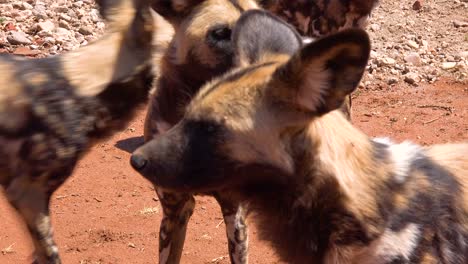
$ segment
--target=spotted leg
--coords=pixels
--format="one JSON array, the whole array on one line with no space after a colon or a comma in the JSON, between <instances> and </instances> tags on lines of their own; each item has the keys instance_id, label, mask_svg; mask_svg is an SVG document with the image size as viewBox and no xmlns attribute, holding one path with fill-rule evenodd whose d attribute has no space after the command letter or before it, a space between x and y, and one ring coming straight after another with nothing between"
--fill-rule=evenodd
<instances>
[{"instance_id":1,"label":"spotted leg","mask_svg":"<svg viewBox=\"0 0 468 264\"><path fill-rule=\"evenodd\" d=\"M24 220L27 226L35 246L34 263L43 264L57 264L61 263L58 253L58 249L53 239L53 233L49 213L49 204L51 192L45 182L40 179L32 179L28 176L20 176L13 179L6 189L6 194L9 201L17 210L20 215Z\"/></svg>"},{"instance_id":2,"label":"spotted leg","mask_svg":"<svg viewBox=\"0 0 468 264\"><path fill-rule=\"evenodd\" d=\"M187 225L190 218L193 213L195 201L192 195L179 193L168 192L156 187L156 191L160 200L163 210L163 217L160 228L159 239L159 264L178 264L180 261L186 234Z\"/></svg>"},{"instance_id":3,"label":"spotted leg","mask_svg":"<svg viewBox=\"0 0 468 264\"><path fill-rule=\"evenodd\" d=\"M245 220L247 212L245 207L237 201L233 199L227 194L216 193L214 195L221 207L224 220L226 227L226 232L228 240L229 255L230 257L231 263L238 264L244 264L248 263L248 229Z\"/></svg>"}]
</instances>

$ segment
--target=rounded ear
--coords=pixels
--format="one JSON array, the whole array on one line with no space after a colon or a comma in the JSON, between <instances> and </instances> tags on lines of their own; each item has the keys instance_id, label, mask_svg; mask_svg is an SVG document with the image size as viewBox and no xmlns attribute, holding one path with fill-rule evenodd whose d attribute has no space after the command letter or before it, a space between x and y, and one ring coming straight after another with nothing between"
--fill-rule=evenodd
<instances>
[{"instance_id":1,"label":"rounded ear","mask_svg":"<svg viewBox=\"0 0 468 264\"><path fill-rule=\"evenodd\" d=\"M266 11L256 9L244 12L237 22L233 30L232 37L237 60L239 65L248 65L262 61L270 56L285 55L291 56L302 46L302 38L296 30L288 24L274 15Z\"/></svg>"},{"instance_id":2,"label":"rounded ear","mask_svg":"<svg viewBox=\"0 0 468 264\"><path fill-rule=\"evenodd\" d=\"M153 9L167 20L172 23L174 23L186 16L196 6L205 0L153 0L151 5Z\"/></svg>"},{"instance_id":3,"label":"rounded ear","mask_svg":"<svg viewBox=\"0 0 468 264\"><path fill-rule=\"evenodd\" d=\"M336 109L340 107L348 95L356 89L362 77L369 58L371 47L370 41L366 31L359 29L349 29L323 38L307 45L298 52L284 65L277 69L273 78L280 83L277 89L288 89L288 91L282 91L278 94L288 94L288 98L292 98L293 104L304 110L313 112L320 115Z\"/></svg>"}]
</instances>

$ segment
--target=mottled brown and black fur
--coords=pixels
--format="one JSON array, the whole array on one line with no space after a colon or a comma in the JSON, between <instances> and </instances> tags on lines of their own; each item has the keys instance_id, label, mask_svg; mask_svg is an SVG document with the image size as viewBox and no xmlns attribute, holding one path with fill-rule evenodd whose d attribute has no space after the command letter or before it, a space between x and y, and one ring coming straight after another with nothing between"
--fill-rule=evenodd
<instances>
[{"instance_id":1,"label":"mottled brown and black fur","mask_svg":"<svg viewBox=\"0 0 468 264\"><path fill-rule=\"evenodd\" d=\"M264 8L278 15L292 25L303 35L311 37L323 37L337 32L344 29L355 28L365 28L372 11L378 5L378 0L301 0L297 1L279 0L259 0L260 5Z\"/></svg>"},{"instance_id":2,"label":"mottled brown and black fur","mask_svg":"<svg viewBox=\"0 0 468 264\"><path fill-rule=\"evenodd\" d=\"M35 246L35 262L40 263L60 263L57 247L53 241L49 213L49 201L52 194L71 174L78 160L96 140L102 139L123 128L135 112L135 108L146 101L153 81L153 72L151 60L154 24L149 4L139 0L110 0L101 2L101 10L107 20L108 30L99 40L75 51L44 59L27 59L5 54L0 55L0 146L0 182L10 203L14 206L27 225Z\"/></svg>"},{"instance_id":3,"label":"mottled brown and black fur","mask_svg":"<svg viewBox=\"0 0 468 264\"><path fill-rule=\"evenodd\" d=\"M182 118L186 107L202 85L213 78L222 74L231 69L236 62L231 35L232 29L241 14L246 10L258 8L257 3L283 18L293 9L301 14L294 12L292 17L285 20L295 26L297 30L302 30L302 19L318 19L336 27L321 26L321 35L327 35L339 30L351 27L363 27L371 10L371 5L364 11L363 2L358 13L355 7L359 1L310 1L308 5L299 1L289 1L287 5L281 1L226 0L155 0L152 7L173 25L175 31L173 40L160 60L161 71L156 82L156 87L151 97L145 122L145 142L170 128ZM159 257L160 263L179 262L184 240L186 226L193 211L194 203L192 194L176 193L156 188L165 213L160 230ZM236 213L244 210L231 208L237 204L224 195L215 195L220 203L226 224L230 256L233 263L247 263L247 232L242 214ZM341 107L350 119L351 104L350 96ZM308 31L301 31L304 35L316 37L316 32ZM234 237L236 233L243 233L242 239ZM345 17L345 23L340 17Z\"/></svg>"},{"instance_id":4,"label":"mottled brown and black fur","mask_svg":"<svg viewBox=\"0 0 468 264\"><path fill-rule=\"evenodd\" d=\"M165 53L160 59L155 89L152 93L145 122L144 138L146 142L163 133L179 121L182 117L186 107L192 98L206 82L232 68L234 61L234 51L231 39L231 31L241 14L246 10L258 8L256 2L251 0L158 0L153 2L153 8L173 26L174 36ZM181 257L187 225L195 204L193 194L165 190L156 186L157 193L162 204L164 215L160 228L159 245L159 263L179 263ZM230 258L232 263L247 263L247 251L248 237L246 226L244 222L244 209L235 201L231 201L229 196L214 193L223 213L228 241Z\"/></svg>"},{"instance_id":5,"label":"mottled brown and black fur","mask_svg":"<svg viewBox=\"0 0 468 264\"><path fill-rule=\"evenodd\" d=\"M397 144L385 139L371 139L352 125L338 108L359 83L369 58L370 42L366 33L360 29L346 30L299 48L292 56L285 47L275 46L273 40L288 33L288 26L279 31L273 18L267 24L268 15L259 11L248 11L243 15L246 22L234 30L235 50L241 66L205 85L190 103L182 120L170 130L148 142L133 153L131 160L133 166L145 177L162 188L182 192L205 192L218 191L249 204L249 209L253 211L263 239L270 242L285 262L293 263L467 263L468 257L468 143L448 144L423 147L407 142ZM252 35L249 24L275 28L270 34L258 35L257 45L263 47L252 60L252 50L247 41L235 41ZM274 44L264 46L261 42Z\"/></svg>"}]
</instances>

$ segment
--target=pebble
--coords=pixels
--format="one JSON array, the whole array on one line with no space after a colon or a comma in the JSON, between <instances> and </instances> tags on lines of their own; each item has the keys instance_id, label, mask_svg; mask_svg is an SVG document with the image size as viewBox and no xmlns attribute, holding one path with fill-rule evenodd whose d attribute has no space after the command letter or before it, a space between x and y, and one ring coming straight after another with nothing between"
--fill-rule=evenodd
<instances>
[{"instance_id":1,"label":"pebble","mask_svg":"<svg viewBox=\"0 0 468 264\"><path fill-rule=\"evenodd\" d=\"M90 35L94 32L91 31L93 30L86 26L82 26L84 27L80 27L80 30L79 28L78 32L84 35Z\"/></svg>"},{"instance_id":2,"label":"pebble","mask_svg":"<svg viewBox=\"0 0 468 264\"><path fill-rule=\"evenodd\" d=\"M83 5L83 1L77 1L73 3L73 6L79 8L81 8Z\"/></svg>"},{"instance_id":3,"label":"pebble","mask_svg":"<svg viewBox=\"0 0 468 264\"><path fill-rule=\"evenodd\" d=\"M422 9L422 2L421 0L417 0L413 3L412 8L413 10L417 11Z\"/></svg>"},{"instance_id":4,"label":"pebble","mask_svg":"<svg viewBox=\"0 0 468 264\"><path fill-rule=\"evenodd\" d=\"M443 62L442 65L442 69L446 70L455 68L457 65L457 63L455 62Z\"/></svg>"},{"instance_id":5,"label":"pebble","mask_svg":"<svg viewBox=\"0 0 468 264\"><path fill-rule=\"evenodd\" d=\"M55 11L60 13L64 13L68 11L68 7L64 6L57 6L59 7L55 7Z\"/></svg>"},{"instance_id":6,"label":"pebble","mask_svg":"<svg viewBox=\"0 0 468 264\"><path fill-rule=\"evenodd\" d=\"M7 41L11 44L14 45L28 45L32 43L31 40L28 39L28 35L22 32L16 31L10 31L10 33L7 37Z\"/></svg>"},{"instance_id":7,"label":"pebble","mask_svg":"<svg viewBox=\"0 0 468 264\"><path fill-rule=\"evenodd\" d=\"M464 51L462 52L461 52L457 55L460 57L466 59L468 58L468 51Z\"/></svg>"},{"instance_id":8,"label":"pebble","mask_svg":"<svg viewBox=\"0 0 468 264\"><path fill-rule=\"evenodd\" d=\"M60 20L59 23L59 27L64 28L70 30L71 28L70 24L68 22L64 20Z\"/></svg>"},{"instance_id":9,"label":"pebble","mask_svg":"<svg viewBox=\"0 0 468 264\"><path fill-rule=\"evenodd\" d=\"M453 25L457 28L464 27L468 27L468 22L460 21L453 21Z\"/></svg>"},{"instance_id":10,"label":"pebble","mask_svg":"<svg viewBox=\"0 0 468 264\"><path fill-rule=\"evenodd\" d=\"M94 23L98 23L96 22L100 21L99 10L95 9L92 9L90 13L91 22L92 20Z\"/></svg>"},{"instance_id":11,"label":"pebble","mask_svg":"<svg viewBox=\"0 0 468 264\"><path fill-rule=\"evenodd\" d=\"M390 66L396 64L396 60L392 58L388 57L383 57L385 58L377 59L377 64L380 66Z\"/></svg>"},{"instance_id":12,"label":"pebble","mask_svg":"<svg viewBox=\"0 0 468 264\"><path fill-rule=\"evenodd\" d=\"M407 43L408 46L412 48L417 49L419 48L419 44L416 42L412 40L408 40Z\"/></svg>"},{"instance_id":13,"label":"pebble","mask_svg":"<svg viewBox=\"0 0 468 264\"><path fill-rule=\"evenodd\" d=\"M60 18L68 22L70 22L72 19L70 16L64 13L62 13L59 15L59 19Z\"/></svg>"},{"instance_id":14,"label":"pebble","mask_svg":"<svg viewBox=\"0 0 468 264\"><path fill-rule=\"evenodd\" d=\"M48 20L42 22L38 22L36 26L37 30L42 31L53 31L55 29L55 25L52 21Z\"/></svg>"},{"instance_id":15,"label":"pebble","mask_svg":"<svg viewBox=\"0 0 468 264\"><path fill-rule=\"evenodd\" d=\"M71 37L72 35L71 31L68 30L64 28L60 27L58 27L59 28L56 28L55 32L56 34L56 38L59 39L59 38L62 39L67 39Z\"/></svg>"},{"instance_id":16,"label":"pebble","mask_svg":"<svg viewBox=\"0 0 468 264\"><path fill-rule=\"evenodd\" d=\"M380 25L373 23L375 24L371 24L370 27L370 29L375 32L380 30L381 29Z\"/></svg>"},{"instance_id":17,"label":"pebble","mask_svg":"<svg viewBox=\"0 0 468 264\"><path fill-rule=\"evenodd\" d=\"M421 66L422 64L422 62L421 58L419 54L415 52L412 52L410 53L404 57L405 62L406 62L415 66Z\"/></svg>"},{"instance_id":18,"label":"pebble","mask_svg":"<svg viewBox=\"0 0 468 264\"><path fill-rule=\"evenodd\" d=\"M19 9L24 10L34 9L33 8L33 6L26 2L25 2L21 3L21 4Z\"/></svg>"},{"instance_id":19,"label":"pebble","mask_svg":"<svg viewBox=\"0 0 468 264\"><path fill-rule=\"evenodd\" d=\"M410 72L404 75L404 81L410 84L415 84L419 82L420 82L421 78L420 78L419 74L418 74L414 72Z\"/></svg>"},{"instance_id":20,"label":"pebble","mask_svg":"<svg viewBox=\"0 0 468 264\"><path fill-rule=\"evenodd\" d=\"M389 77L387 81L387 84L391 85L394 84L398 83L398 78L394 77Z\"/></svg>"}]
</instances>

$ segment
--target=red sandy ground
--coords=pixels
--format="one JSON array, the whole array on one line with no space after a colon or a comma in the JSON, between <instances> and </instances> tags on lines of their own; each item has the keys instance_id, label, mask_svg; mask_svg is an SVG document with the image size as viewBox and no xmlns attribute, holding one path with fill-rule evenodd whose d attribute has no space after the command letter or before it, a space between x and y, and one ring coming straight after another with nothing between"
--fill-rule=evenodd
<instances>
[{"instance_id":1,"label":"red sandy ground","mask_svg":"<svg viewBox=\"0 0 468 264\"><path fill-rule=\"evenodd\" d=\"M128 163L129 151L141 142L144 111L141 111L127 129L93 148L79 164L74 174L55 194L52 200L52 219L55 229L55 237L64 263L90 264L105 263L157 263L158 230L162 212L151 185L131 169ZM371 136L389 136L397 141L409 139L422 144L428 144L468 140L468 86L464 84L456 84L449 81L440 81L435 84L416 87L402 86L386 88L382 90L360 90L356 92L353 104L353 122ZM225 231L218 205L211 197L198 197L196 210L190 222L183 256L182 263L228 263ZM32 245L24 228L2 194L0 198L0 251L0 263L31 263ZM256 230L252 222L250 232L251 236L250 263L280 263L271 249L256 238Z\"/></svg>"}]
</instances>

